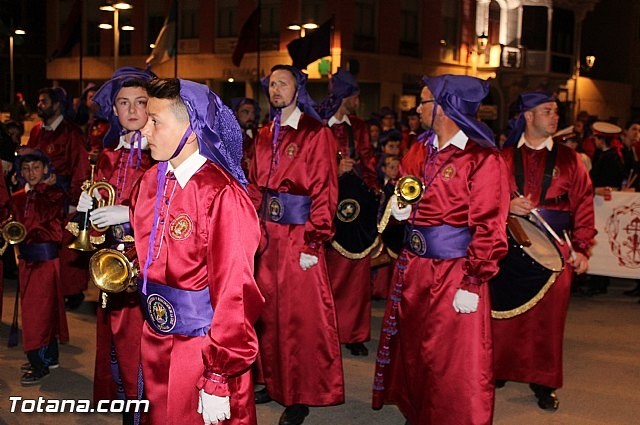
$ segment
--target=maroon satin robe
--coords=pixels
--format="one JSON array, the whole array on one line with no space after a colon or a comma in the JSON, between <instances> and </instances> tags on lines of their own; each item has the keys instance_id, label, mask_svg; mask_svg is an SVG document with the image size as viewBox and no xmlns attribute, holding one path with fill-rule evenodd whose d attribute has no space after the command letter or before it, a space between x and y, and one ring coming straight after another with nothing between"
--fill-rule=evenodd
<instances>
[{"instance_id":1,"label":"maroon satin robe","mask_svg":"<svg viewBox=\"0 0 640 425\"><path fill-rule=\"evenodd\" d=\"M56 337L63 343L69 341L69 335L64 306L64 298L61 285L59 258L29 263L20 258L19 267L20 295L22 314L22 335L24 352L38 349L49 344L52 338ZM62 224L64 217L63 209L66 197L60 188L41 183L27 193L24 188L12 195L12 206L14 219L26 226L27 234L23 243L52 243L59 244L62 238Z\"/></svg>"},{"instance_id":2,"label":"maroon satin robe","mask_svg":"<svg viewBox=\"0 0 640 425\"><path fill-rule=\"evenodd\" d=\"M138 293L122 292L108 295L107 308L98 308L96 324L96 352L93 393L95 402L105 399L110 400L117 399L118 387L112 375L111 351L114 350L123 391L127 399L137 399L137 382L140 359L140 340L144 318L140 306ZM122 148L117 150L106 148L99 156L94 177L95 181L105 180L114 187L116 194L115 204L129 206L133 189L144 173L151 166L152 161L148 151L143 151L140 165L137 169L137 150L133 150L132 164L128 163L131 150Z\"/></svg>"},{"instance_id":3,"label":"maroon satin robe","mask_svg":"<svg viewBox=\"0 0 640 425\"><path fill-rule=\"evenodd\" d=\"M141 348L145 393L150 402L150 424L202 424L201 414L197 413L200 387L213 396L230 396L231 418L225 424L255 425L256 421L254 398L250 367L257 355L258 345L253 323L257 320L264 302L253 277L254 255L259 242L259 227L255 210L243 188L217 165L207 161L188 181L183 189L174 179L167 178L165 189L166 199L155 239L154 260L148 268L148 280L184 290L196 291L208 288L214 312L210 329L205 336L162 335L155 332L146 322L143 326ZM142 269L145 264L155 206L157 165L143 175L138 194L132 196L132 224L135 234L137 255ZM204 375L217 374L223 382L215 383Z\"/></svg>"},{"instance_id":4,"label":"maroon satin robe","mask_svg":"<svg viewBox=\"0 0 640 425\"><path fill-rule=\"evenodd\" d=\"M330 246L326 252L329 277L333 292L336 310L340 343L349 343L364 342L370 340L371 306L371 290L370 259L368 255L361 259L348 259ZM351 124L355 149L354 158L358 158L356 164L356 171L371 190L375 190L377 185L376 180L375 161L374 152L370 142L368 128L365 122L354 115L348 115ZM348 157L350 150L347 123L339 123L330 127L338 143L338 150L343 157Z\"/></svg>"},{"instance_id":5,"label":"maroon satin robe","mask_svg":"<svg viewBox=\"0 0 640 425\"><path fill-rule=\"evenodd\" d=\"M569 247L559 247L564 257L565 267L542 300L527 312L509 319L492 319L494 342L494 366L496 379L533 383L559 389L563 384L562 361L562 343L573 275L573 268L566 263L569 258ZM568 194L568 199L547 208L570 212L572 217L572 243L575 250L588 256L592 240L596 233L594 226L593 191L589 176L577 153L563 145L558 144L558 154L551 184L546 195L546 200ZM548 154L548 149L534 150L522 146L525 182L524 195L532 194L532 201L537 202L540 197L546 159ZM510 190L513 192L517 190L513 165L514 148L507 148L502 152L509 169Z\"/></svg>"},{"instance_id":6,"label":"maroon satin robe","mask_svg":"<svg viewBox=\"0 0 640 425\"><path fill-rule=\"evenodd\" d=\"M34 126L31 131L28 143L28 147L41 150L51 161L55 169L55 175L66 176L70 179L70 186L67 192L68 205L76 206L80 195L82 183L89 177L89 164L85 138L79 128L66 120L63 120L55 131L47 131L42 129L42 121ZM78 294L87 289L88 279L88 261L90 254L72 250L66 247L75 239L72 235L64 232L60 252L60 262L63 290L64 295Z\"/></svg>"},{"instance_id":7,"label":"maroon satin robe","mask_svg":"<svg viewBox=\"0 0 640 425\"><path fill-rule=\"evenodd\" d=\"M384 367L384 392L374 391L373 407L379 407L382 402L396 404L410 423L425 425L487 425L492 422L494 395L492 360L489 293L487 281L497 273L499 260L508 252L505 227L509 197L504 164L497 150L482 147L469 139L464 150L450 144L437 155L433 182L416 208L415 224L421 226L439 226L468 227L472 237L465 257L445 260L422 258L404 249L407 260L397 317L397 333L392 337L390 347L390 363ZM414 144L402 161L403 174L423 177L427 152L423 144ZM479 295L478 309L475 313L464 314L455 312L452 303L457 289L464 289ZM393 301L390 295L384 321L389 320ZM394 269L393 286L399 285L399 268Z\"/></svg>"},{"instance_id":8,"label":"maroon satin robe","mask_svg":"<svg viewBox=\"0 0 640 425\"><path fill-rule=\"evenodd\" d=\"M330 130L313 118L303 114L296 130L287 126L281 127L276 156L278 163L271 168L272 152L272 125L264 126L257 136L255 156L251 166L249 191L255 206L259 211L264 189L311 197L310 215L305 225L281 224L270 221L263 221L263 238L256 262L256 280L266 301L258 327L259 331L261 368L269 395L283 405L303 404L319 406L344 403L344 388L341 355L337 330L334 302L326 268L324 244L333 236L333 220L337 203L337 187L336 142ZM301 252L318 256L318 263L304 272L299 265Z\"/></svg>"}]
</instances>

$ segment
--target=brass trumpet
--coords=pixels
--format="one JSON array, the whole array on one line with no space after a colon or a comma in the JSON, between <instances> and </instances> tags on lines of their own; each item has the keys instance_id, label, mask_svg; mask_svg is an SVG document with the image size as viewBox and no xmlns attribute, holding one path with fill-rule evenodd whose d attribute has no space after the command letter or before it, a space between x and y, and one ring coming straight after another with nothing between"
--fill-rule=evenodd
<instances>
[{"instance_id":1,"label":"brass trumpet","mask_svg":"<svg viewBox=\"0 0 640 425\"><path fill-rule=\"evenodd\" d=\"M89 232L89 211L82 213L82 218L79 224L71 222L65 227L77 238L67 247L69 248L81 251L93 251L97 249L93 244ZM96 199L96 208L100 208L109 205L114 205L115 201L115 190L112 185L105 181L94 182L95 164L91 164L91 170L90 179L83 183L82 189L92 197L96 189L101 189L106 191L108 195L106 201L104 198ZM103 233L107 231L109 227L99 227L91 224L91 227L98 232ZM103 238L99 241L102 242Z\"/></svg>"},{"instance_id":2,"label":"brass trumpet","mask_svg":"<svg viewBox=\"0 0 640 425\"><path fill-rule=\"evenodd\" d=\"M0 233L3 239L3 243L0 247L0 255L3 255L9 245L16 245L20 243L25 239L27 232L25 226L21 223L12 219L14 218L10 215L4 222L0 224Z\"/></svg>"},{"instance_id":3,"label":"brass trumpet","mask_svg":"<svg viewBox=\"0 0 640 425\"><path fill-rule=\"evenodd\" d=\"M135 246L131 246L127 251L123 252L112 249L102 249L98 251L90 258L89 267L89 271L91 280L98 288L107 293L134 292L137 290L137 278L139 270Z\"/></svg>"},{"instance_id":4,"label":"brass trumpet","mask_svg":"<svg viewBox=\"0 0 640 425\"><path fill-rule=\"evenodd\" d=\"M395 187L394 192L398 199L398 206L402 208L407 205L417 204L423 196L425 190L425 186L421 179L412 175L406 175L399 179L399 180Z\"/></svg>"}]
</instances>

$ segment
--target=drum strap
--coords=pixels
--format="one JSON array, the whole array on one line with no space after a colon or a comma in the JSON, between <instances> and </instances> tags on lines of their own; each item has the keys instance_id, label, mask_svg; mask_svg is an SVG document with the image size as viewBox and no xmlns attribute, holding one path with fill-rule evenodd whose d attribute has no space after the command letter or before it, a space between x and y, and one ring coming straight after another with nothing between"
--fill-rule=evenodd
<instances>
[{"instance_id":1,"label":"drum strap","mask_svg":"<svg viewBox=\"0 0 640 425\"><path fill-rule=\"evenodd\" d=\"M546 194L551 184L556 161L558 148L555 142L552 149L547 155L539 203L544 205L546 198ZM520 193L524 194L524 171L522 153L522 148L517 148L514 152L515 177L517 186Z\"/></svg>"}]
</instances>

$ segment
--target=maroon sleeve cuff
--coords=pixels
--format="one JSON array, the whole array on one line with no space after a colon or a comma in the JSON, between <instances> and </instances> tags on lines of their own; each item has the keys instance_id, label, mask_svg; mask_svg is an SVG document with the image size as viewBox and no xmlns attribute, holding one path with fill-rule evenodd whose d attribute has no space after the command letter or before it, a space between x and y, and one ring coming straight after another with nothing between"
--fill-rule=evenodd
<instances>
[{"instance_id":1,"label":"maroon sleeve cuff","mask_svg":"<svg viewBox=\"0 0 640 425\"><path fill-rule=\"evenodd\" d=\"M204 374L199 379L197 383L197 390L203 389L206 393L217 396L222 397L226 396L230 396L230 393L227 378L221 375L211 372L205 370Z\"/></svg>"},{"instance_id":2,"label":"maroon sleeve cuff","mask_svg":"<svg viewBox=\"0 0 640 425\"><path fill-rule=\"evenodd\" d=\"M462 280L460 287L462 289L479 295L480 290L480 286L483 282L479 279L473 276L465 275Z\"/></svg>"},{"instance_id":3,"label":"maroon sleeve cuff","mask_svg":"<svg viewBox=\"0 0 640 425\"><path fill-rule=\"evenodd\" d=\"M321 246L319 243L312 241L310 242L306 242L301 251L305 253L305 254L312 255L317 257Z\"/></svg>"}]
</instances>

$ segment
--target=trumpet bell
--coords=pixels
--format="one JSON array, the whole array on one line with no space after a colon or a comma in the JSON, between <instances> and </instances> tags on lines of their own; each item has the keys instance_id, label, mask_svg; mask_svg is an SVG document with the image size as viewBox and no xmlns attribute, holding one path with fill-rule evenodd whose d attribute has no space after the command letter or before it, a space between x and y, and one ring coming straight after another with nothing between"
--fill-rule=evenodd
<instances>
[{"instance_id":1,"label":"trumpet bell","mask_svg":"<svg viewBox=\"0 0 640 425\"><path fill-rule=\"evenodd\" d=\"M95 251L97 249L91 242L89 232L88 230L80 230L75 240L71 244L67 245L68 248L85 252Z\"/></svg>"},{"instance_id":2,"label":"trumpet bell","mask_svg":"<svg viewBox=\"0 0 640 425\"><path fill-rule=\"evenodd\" d=\"M425 186L422 181L422 180L415 176L409 175L401 177L396 185L394 192L398 199L399 203L410 205L419 202L423 195L425 190Z\"/></svg>"},{"instance_id":3,"label":"trumpet bell","mask_svg":"<svg viewBox=\"0 0 640 425\"><path fill-rule=\"evenodd\" d=\"M25 227L22 223L15 221L11 221L2 227L2 235L5 240L11 245L19 244L25 239L27 231Z\"/></svg>"},{"instance_id":4,"label":"trumpet bell","mask_svg":"<svg viewBox=\"0 0 640 425\"><path fill-rule=\"evenodd\" d=\"M130 252L124 253L111 249L101 249L91 257L89 265L89 271L92 282L101 290L108 293L117 293L125 291L132 292L136 291L136 280L138 273L137 267L127 254L131 254ZM132 254L135 255L135 249Z\"/></svg>"}]
</instances>

